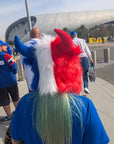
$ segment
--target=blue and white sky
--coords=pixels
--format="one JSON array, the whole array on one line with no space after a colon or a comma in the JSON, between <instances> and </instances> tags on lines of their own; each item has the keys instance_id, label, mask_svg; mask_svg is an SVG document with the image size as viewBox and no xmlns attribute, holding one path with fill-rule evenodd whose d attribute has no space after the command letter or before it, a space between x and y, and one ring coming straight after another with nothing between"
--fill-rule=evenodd
<instances>
[{"instance_id":1,"label":"blue and white sky","mask_svg":"<svg viewBox=\"0 0 114 144\"><path fill-rule=\"evenodd\" d=\"M31 16L36 15L50 13L66 12L75 11L86 11L103 10L110 10L114 9L114 0L28 0L29 8L29 12ZM4 40L5 34L5 32L8 26L19 19L27 16L26 11L25 4L25 0L1 0L0 5L0 37L3 41Z\"/></svg>"}]
</instances>

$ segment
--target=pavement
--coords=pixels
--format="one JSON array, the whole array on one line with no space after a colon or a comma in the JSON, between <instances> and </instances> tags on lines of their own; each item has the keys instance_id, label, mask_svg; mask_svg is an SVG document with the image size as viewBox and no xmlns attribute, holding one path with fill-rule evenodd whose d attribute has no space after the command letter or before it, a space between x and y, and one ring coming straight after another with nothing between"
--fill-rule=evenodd
<instances>
[{"instance_id":1,"label":"pavement","mask_svg":"<svg viewBox=\"0 0 114 144\"><path fill-rule=\"evenodd\" d=\"M114 144L114 80L114 74L112 71L114 71L114 60L113 60L109 63L100 63L95 66L96 74L97 74L96 81L94 82L89 82L89 86L90 94L86 95L85 94L82 90L81 95L84 95L92 100L97 110L103 124L108 135L110 139L110 143L108 144ZM28 93L26 82L26 80L18 82L19 90L20 94L20 98L21 97L27 93ZM6 131L9 124L0 124L0 144L4 144L4 140ZM5 113L2 107L0 107L0 117L6 116L5 115ZM12 111L15 109L11 101L11 109ZM107 80L110 74L112 74L111 75L110 81ZM102 76L103 74L103 78ZM111 70L111 73L110 72Z\"/></svg>"}]
</instances>

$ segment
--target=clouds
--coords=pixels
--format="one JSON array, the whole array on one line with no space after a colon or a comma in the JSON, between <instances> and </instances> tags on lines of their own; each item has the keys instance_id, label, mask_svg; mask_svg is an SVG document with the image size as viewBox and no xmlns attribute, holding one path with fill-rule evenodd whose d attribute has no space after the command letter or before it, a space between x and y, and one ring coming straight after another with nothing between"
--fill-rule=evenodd
<instances>
[{"instance_id":1,"label":"clouds","mask_svg":"<svg viewBox=\"0 0 114 144\"><path fill-rule=\"evenodd\" d=\"M11 14L15 14L17 12L25 9L24 3L20 2L16 3L10 3L6 5L5 6L0 8L0 12L1 10L0 15L1 16L3 16L7 15L8 17L8 13L10 15Z\"/></svg>"},{"instance_id":2,"label":"clouds","mask_svg":"<svg viewBox=\"0 0 114 144\"><path fill-rule=\"evenodd\" d=\"M73 11L96 10L108 9L112 9L114 8L114 4L113 0L82 0L78 1L80 0L45 0L45 2L42 0L28 0L29 8L31 16L32 15L36 13L36 14L48 12L47 13L57 12L72 11ZM3 5L0 9L0 17L1 17L5 16L10 15L14 16L17 15L19 16L23 14L25 16L26 16L25 1L23 0L16 1L12 0L13 1L5 0L5 2L2 2L2 6Z\"/></svg>"},{"instance_id":3,"label":"clouds","mask_svg":"<svg viewBox=\"0 0 114 144\"><path fill-rule=\"evenodd\" d=\"M114 4L113 0L62 0L62 7L61 11L86 11L101 10L110 9L114 9Z\"/></svg>"},{"instance_id":4,"label":"clouds","mask_svg":"<svg viewBox=\"0 0 114 144\"><path fill-rule=\"evenodd\" d=\"M11 1L5 0L5 2L3 1L1 2L0 15L0 39L1 37L4 41L5 37L5 32L8 26L12 23L18 19L26 16L25 3L21 1L19 2L13 1L13 0Z\"/></svg>"},{"instance_id":5,"label":"clouds","mask_svg":"<svg viewBox=\"0 0 114 144\"><path fill-rule=\"evenodd\" d=\"M55 13L60 12L77 11L88 11L99 10L114 9L114 4L113 0L92 0L94 1L90 0L45 0L45 2L42 0L29 0L29 3L30 13L33 14L37 15L43 13L43 14L46 13Z\"/></svg>"},{"instance_id":6,"label":"clouds","mask_svg":"<svg viewBox=\"0 0 114 144\"><path fill-rule=\"evenodd\" d=\"M95 10L103 10L110 9L114 9L114 4L113 0L92 0L94 1L89 0L88 1L81 4L81 2L79 6L81 9L77 9L79 10L83 9L84 10L92 10L90 11Z\"/></svg>"},{"instance_id":7,"label":"clouds","mask_svg":"<svg viewBox=\"0 0 114 144\"><path fill-rule=\"evenodd\" d=\"M32 0L29 0L29 4L30 12L37 15L39 14L50 13L55 12L59 12L58 9L59 11L61 7L62 10L61 4L62 6L62 0L45 0L45 2L42 0L34 0L34 4Z\"/></svg>"},{"instance_id":8,"label":"clouds","mask_svg":"<svg viewBox=\"0 0 114 144\"><path fill-rule=\"evenodd\" d=\"M12 23L18 19L25 16L26 14L25 6L24 3L21 2L9 3L9 0L6 4L6 1L4 4L2 0L2 2L3 4L1 8L0 9L0 23L1 27L0 28L2 27L2 29L6 29L6 27L8 27L10 23Z\"/></svg>"}]
</instances>

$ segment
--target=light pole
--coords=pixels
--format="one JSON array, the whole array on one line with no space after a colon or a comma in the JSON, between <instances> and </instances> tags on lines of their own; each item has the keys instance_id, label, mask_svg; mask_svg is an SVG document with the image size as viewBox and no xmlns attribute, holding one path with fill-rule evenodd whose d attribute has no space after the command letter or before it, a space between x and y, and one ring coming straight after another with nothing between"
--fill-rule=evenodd
<instances>
[{"instance_id":1,"label":"light pole","mask_svg":"<svg viewBox=\"0 0 114 144\"><path fill-rule=\"evenodd\" d=\"M89 35L90 35L88 30L88 44L89 42Z\"/></svg>"},{"instance_id":2,"label":"light pole","mask_svg":"<svg viewBox=\"0 0 114 144\"><path fill-rule=\"evenodd\" d=\"M32 28L31 21L29 13L28 0L25 0L26 10L28 19L29 31L30 32Z\"/></svg>"}]
</instances>

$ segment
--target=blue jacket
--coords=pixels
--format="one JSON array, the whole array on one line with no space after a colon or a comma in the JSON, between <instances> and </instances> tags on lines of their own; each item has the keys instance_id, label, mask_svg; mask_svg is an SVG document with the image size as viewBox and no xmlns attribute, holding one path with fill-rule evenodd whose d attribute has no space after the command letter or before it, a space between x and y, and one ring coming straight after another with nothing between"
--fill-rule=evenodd
<instances>
[{"instance_id":1,"label":"blue jacket","mask_svg":"<svg viewBox=\"0 0 114 144\"><path fill-rule=\"evenodd\" d=\"M4 52L0 52L0 88L5 88L13 85L17 82L16 75L17 71L17 67L16 63L12 57L8 54Z\"/></svg>"},{"instance_id":2,"label":"blue jacket","mask_svg":"<svg viewBox=\"0 0 114 144\"><path fill-rule=\"evenodd\" d=\"M71 103L70 104L72 111L72 143L70 144L108 144L109 140L109 138L106 132L102 123L95 107L91 100L85 97L81 96L72 95L72 97L74 101ZM33 120L32 115L35 98L35 92L25 95L20 101L17 106L12 120L10 126L11 137L15 140L23 140L24 142L24 144L43 144L43 142L41 140L40 136L37 132L34 125L35 123ZM78 118L78 113L76 108L75 105L77 105L79 110L82 116L82 128L81 125L81 121L79 117ZM76 115L77 113L77 117Z\"/></svg>"}]
</instances>

